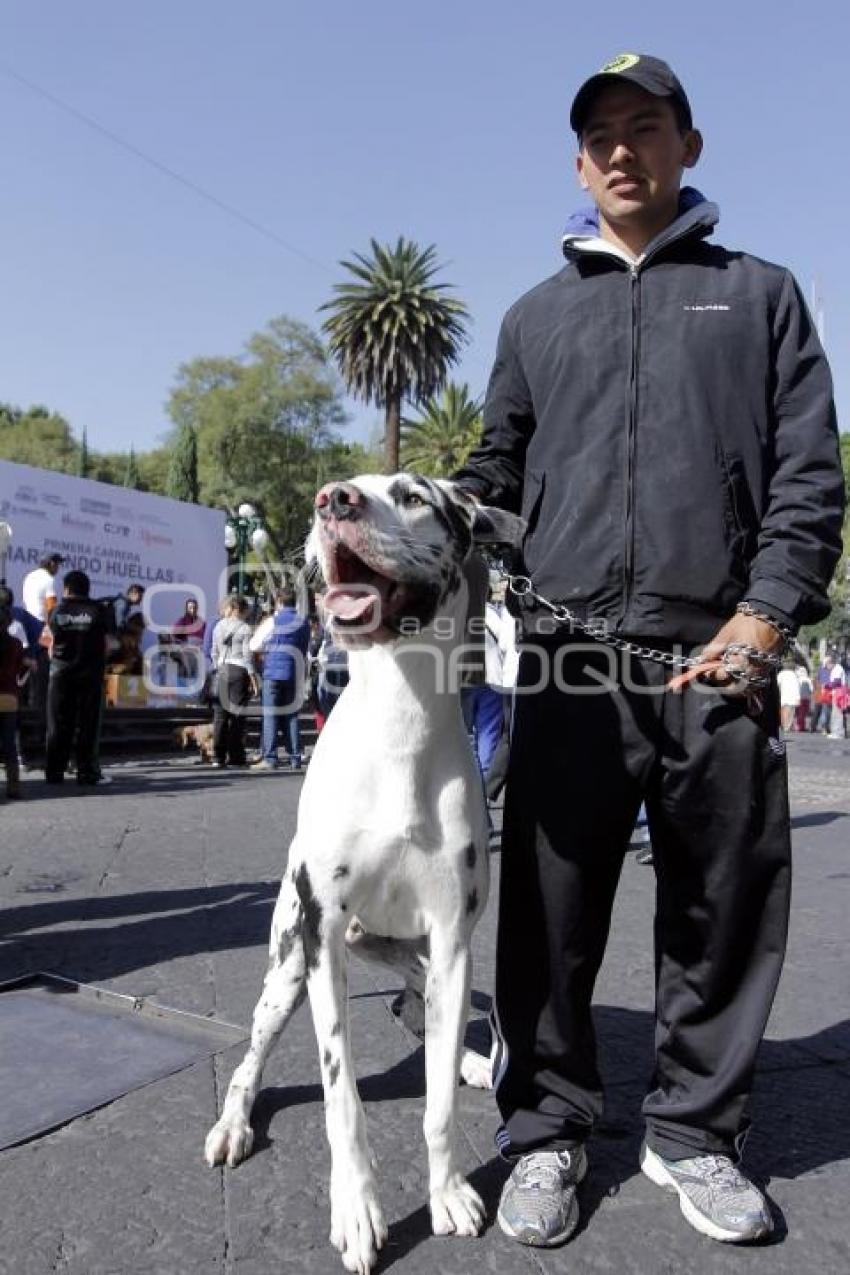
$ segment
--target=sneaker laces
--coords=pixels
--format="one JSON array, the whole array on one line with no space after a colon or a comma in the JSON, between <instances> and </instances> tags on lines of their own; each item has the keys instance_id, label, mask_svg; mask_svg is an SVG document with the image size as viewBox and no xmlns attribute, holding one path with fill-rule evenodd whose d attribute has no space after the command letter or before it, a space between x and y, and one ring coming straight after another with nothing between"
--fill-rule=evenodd
<instances>
[{"instance_id":1,"label":"sneaker laces","mask_svg":"<svg viewBox=\"0 0 850 1275\"><path fill-rule=\"evenodd\" d=\"M705 1181L710 1190L714 1191L719 1201L727 1207L738 1205L746 1208L748 1203L752 1203L761 1196L756 1187L745 1177L736 1164L724 1155L711 1155L703 1158L706 1162ZM746 1204L742 1199L742 1195L750 1195L750 1200Z\"/></svg>"},{"instance_id":2,"label":"sneaker laces","mask_svg":"<svg viewBox=\"0 0 850 1275\"><path fill-rule=\"evenodd\" d=\"M738 1168L728 1157L718 1154L705 1157L708 1178L720 1188L739 1189L743 1186L749 1187L750 1183L745 1179Z\"/></svg>"},{"instance_id":3,"label":"sneaker laces","mask_svg":"<svg viewBox=\"0 0 850 1275\"><path fill-rule=\"evenodd\" d=\"M564 1173L569 1169L571 1161L569 1150L560 1153L546 1152L532 1153L523 1158L518 1185L523 1188L545 1190L556 1188L562 1186Z\"/></svg>"}]
</instances>

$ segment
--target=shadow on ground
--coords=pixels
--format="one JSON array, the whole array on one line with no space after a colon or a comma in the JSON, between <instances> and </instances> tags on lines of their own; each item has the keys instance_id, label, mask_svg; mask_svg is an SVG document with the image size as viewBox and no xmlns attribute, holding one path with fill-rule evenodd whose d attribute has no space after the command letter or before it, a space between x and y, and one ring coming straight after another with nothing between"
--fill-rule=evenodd
<instances>
[{"instance_id":1,"label":"shadow on ground","mask_svg":"<svg viewBox=\"0 0 850 1275\"><path fill-rule=\"evenodd\" d=\"M849 817L848 812L840 811L822 811L792 817L791 826L793 830L804 828L824 826Z\"/></svg>"},{"instance_id":2,"label":"shadow on ground","mask_svg":"<svg viewBox=\"0 0 850 1275\"><path fill-rule=\"evenodd\" d=\"M0 935L6 936L0 960L0 978L47 968L82 981L99 982L145 966L191 954L265 944L278 881L252 881L195 889L141 892L108 898L52 899L19 904L0 913ZM794 1178L850 1156L850 1020L843 1020L807 1037L763 1042L752 1104L754 1123L747 1149L747 1167L767 1186L771 1177ZM591 1146L591 1171L582 1189L584 1225L603 1201L636 1173L643 1130L639 1109L651 1074L654 1025L650 1013L602 1005L594 1013L608 1104ZM359 1087L366 1102L424 1098L423 1050L411 1041L411 1054L388 1071L363 1077ZM313 1084L263 1090L256 1106L257 1152L270 1145L277 1115L284 1110L323 1101L320 1086ZM397 1261L431 1233L427 1210L422 1208L393 1227L386 1260ZM506 1167L495 1157L476 1171L475 1180L492 1216ZM487 1052L483 1023L472 1021L468 1034L476 1049ZM476 991L472 1005L479 1013L488 1007L488 997ZM492 1105L493 1130L498 1118ZM777 1235L784 1233L779 1217ZM479 1101L493 1103L486 1094Z\"/></svg>"},{"instance_id":3,"label":"shadow on ground","mask_svg":"<svg viewBox=\"0 0 850 1275\"><path fill-rule=\"evenodd\" d=\"M786 1041L765 1040L761 1049L751 1109L753 1124L746 1150L747 1169L769 1191L771 1178L792 1179L850 1157L850 1019L810 1036ZM650 1077L654 1023L649 1013L602 1005L593 1010L607 1095L605 1115L597 1128L590 1147L590 1171L581 1188L583 1229L606 1198L615 1195L638 1171L643 1129L640 1106ZM423 1049L419 1046L388 1071L365 1076L357 1083L364 1103L425 1098ZM323 1102L320 1084L267 1088L260 1093L255 1109L258 1153L274 1142L276 1117L292 1107ZM428 1212L424 1206L392 1227L386 1262L398 1260L431 1234ZM474 1172L471 1179L483 1197L492 1221L508 1166L496 1156ZM771 1243L781 1242L786 1233L784 1218L774 1204L775 1229ZM499 1121L493 1104L493 1132ZM825 1109L831 1111L829 1122L822 1119Z\"/></svg>"}]
</instances>

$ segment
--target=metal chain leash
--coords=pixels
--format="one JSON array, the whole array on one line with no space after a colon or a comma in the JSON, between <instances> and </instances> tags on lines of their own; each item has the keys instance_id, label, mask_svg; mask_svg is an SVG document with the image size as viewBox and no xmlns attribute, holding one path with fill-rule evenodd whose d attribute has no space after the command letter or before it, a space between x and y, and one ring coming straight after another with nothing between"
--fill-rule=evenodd
<instances>
[{"instance_id":1,"label":"metal chain leash","mask_svg":"<svg viewBox=\"0 0 850 1275\"><path fill-rule=\"evenodd\" d=\"M501 576L510 592L518 599L526 599L548 610L559 625L566 625L595 641L606 644L618 651L683 671L695 668L704 662L704 655L687 656L642 645L608 632L608 621L603 619L581 619L564 604L552 602L535 590L532 580L527 576L510 574L500 565ZM743 643L735 643L728 645L721 657L725 672L735 681L746 684L754 689L761 689L769 685L771 673L781 665L781 653L769 653ZM766 671L753 671L734 662L736 656L767 667Z\"/></svg>"}]
</instances>

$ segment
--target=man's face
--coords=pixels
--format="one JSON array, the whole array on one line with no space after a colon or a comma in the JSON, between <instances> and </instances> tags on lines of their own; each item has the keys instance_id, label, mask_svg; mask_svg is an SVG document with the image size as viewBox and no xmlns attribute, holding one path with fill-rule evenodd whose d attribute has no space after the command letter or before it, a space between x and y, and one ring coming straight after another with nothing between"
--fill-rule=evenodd
<instances>
[{"instance_id":1,"label":"man's face","mask_svg":"<svg viewBox=\"0 0 850 1275\"><path fill-rule=\"evenodd\" d=\"M591 104L581 136L577 167L580 183L591 195L605 221L614 227L649 226L655 234L675 217L682 170L693 166L698 160L702 145L701 136L694 130L681 134L671 102L655 96L633 84L623 83L600 89Z\"/></svg>"}]
</instances>

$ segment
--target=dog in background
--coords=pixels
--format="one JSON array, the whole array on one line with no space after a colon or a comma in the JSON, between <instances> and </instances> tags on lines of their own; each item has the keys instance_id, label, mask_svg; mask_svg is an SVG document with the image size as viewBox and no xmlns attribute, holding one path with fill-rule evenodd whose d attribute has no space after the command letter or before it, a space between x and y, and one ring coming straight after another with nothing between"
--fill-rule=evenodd
<instances>
[{"instance_id":1,"label":"dog in background","mask_svg":"<svg viewBox=\"0 0 850 1275\"><path fill-rule=\"evenodd\" d=\"M174 733L174 740L184 751L192 747L197 747L200 754L200 760L204 763L211 763L213 759L213 726L209 723L201 723L201 724L178 727Z\"/></svg>"},{"instance_id":2,"label":"dog in background","mask_svg":"<svg viewBox=\"0 0 850 1275\"><path fill-rule=\"evenodd\" d=\"M318 740L301 792L296 830L272 923L268 970L254 1015L250 1048L231 1079L221 1117L207 1135L206 1163L237 1165L252 1151L250 1116L270 1049L298 1005L309 995L319 1051L331 1156L331 1239L348 1271L369 1275L387 1236L350 1048L346 952L394 966L404 974L409 1007L423 1009L427 1090L425 1120L432 1227L436 1234L478 1235L484 1220L483 1202L461 1172L455 1146L456 1096L470 996L472 931L486 904L489 879L488 828L482 783L462 720L456 676L466 645L469 599L468 570L475 540L513 542L522 524L515 516L482 508L452 484L403 474L366 476L327 485L318 493L307 558L316 557L327 585L323 608L335 641L349 650L350 679Z\"/></svg>"}]
</instances>

